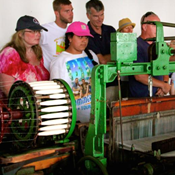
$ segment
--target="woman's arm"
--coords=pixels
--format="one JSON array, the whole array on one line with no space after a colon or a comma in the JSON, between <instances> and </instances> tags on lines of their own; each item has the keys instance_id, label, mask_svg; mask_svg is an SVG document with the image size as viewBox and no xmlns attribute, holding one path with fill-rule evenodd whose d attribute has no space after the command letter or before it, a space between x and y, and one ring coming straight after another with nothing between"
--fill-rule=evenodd
<instances>
[{"instance_id":1,"label":"woman's arm","mask_svg":"<svg viewBox=\"0 0 175 175\"><path fill-rule=\"evenodd\" d=\"M0 89L4 92L7 97L9 92L9 91L12 85L15 81L14 77L8 75L3 73L0 73Z\"/></svg>"}]
</instances>

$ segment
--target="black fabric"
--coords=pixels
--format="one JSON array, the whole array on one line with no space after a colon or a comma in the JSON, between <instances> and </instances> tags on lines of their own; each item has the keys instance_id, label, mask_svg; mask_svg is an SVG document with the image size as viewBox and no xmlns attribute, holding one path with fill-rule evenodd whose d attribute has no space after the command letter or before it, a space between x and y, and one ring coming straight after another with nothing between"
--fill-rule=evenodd
<instances>
[{"instance_id":1,"label":"black fabric","mask_svg":"<svg viewBox=\"0 0 175 175\"><path fill-rule=\"evenodd\" d=\"M98 65L98 63L97 62L93 60L93 57L89 50L87 48L84 50L87 55L91 60L93 65L96 66L94 65Z\"/></svg>"}]
</instances>

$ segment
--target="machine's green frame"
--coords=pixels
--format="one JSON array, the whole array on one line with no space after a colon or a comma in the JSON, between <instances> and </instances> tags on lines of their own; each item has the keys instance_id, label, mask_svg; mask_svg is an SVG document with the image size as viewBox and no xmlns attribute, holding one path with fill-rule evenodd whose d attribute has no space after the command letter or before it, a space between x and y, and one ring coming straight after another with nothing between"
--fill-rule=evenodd
<instances>
[{"instance_id":1,"label":"machine's green frame","mask_svg":"<svg viewBox=\"0 0 175 175\"><path fill-rule=\"evenodd\" d=\"M150 38L146 40L154 41L156 49L155 51L157 59L151 61L146 63L133 63L137 58L137 54L136 33L121 33L117 32L111 34L111 60L114 61L104 65L98 65L93 68L92 73L92 83L91 106L91 112L89 125L88 132L86 137L85 146L85 156L89 155L94 157L101 161L104 166L107 166L107 159L104 154L104 135L106 132L106 108L107 104L106 97L106 83L113 82L117 76L119 81L121 76L125 76L143 74L147 74L155 76L160 75L167 75L171 72L175 72L175 61L169 62L170 57L174 51L172 48L170 48L164 40L168 40L175 39L175 37L164 37L163 26L175 27L175 24L156 21L149 21L144 23L147 24L156 25L156 38ZM119 88L119 101L121 101L121 93ZM87 161L87 168L91 168L87 159Z\"/></svg>"}]
</instances>

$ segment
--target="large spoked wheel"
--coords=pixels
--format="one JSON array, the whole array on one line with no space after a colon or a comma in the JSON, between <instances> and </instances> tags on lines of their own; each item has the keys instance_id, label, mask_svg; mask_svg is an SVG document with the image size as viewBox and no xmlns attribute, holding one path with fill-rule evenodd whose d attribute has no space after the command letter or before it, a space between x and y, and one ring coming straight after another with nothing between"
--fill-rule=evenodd
<instances>
[{"instance_id":1,"label":"large spoked wheel","mask_svg":"<svg viewBox=\"0 0 175 175\"><path fill-rule=\"evenodd\" d=\"M72 112L72 116L71 120L72 120L71 126L68 133L64 139L65 140L69 138L72 134L74 131L76 123L76 119L77 115L76 105L75 98L72 91L70 87L64 80L60 79L54 79L55 82L59 82L58 81L62 83L67 90L67 91L69 95L70 101L71 99Z\"/></svg>"},{"instance_id":2,"label":"large spoked wheel","mask_svg":"<svg viewBox=\"0 0 175 175\"><path fill-rule=\"evenodd\" d=\"M23 115L22 119L13 120L11 124L10 138L13 143L16 146L20 148L26 148L31 147L31 146L34 142L38 129L38 112L35 98L33 92L28 84L22 81L16 81L11 87L8 99L8 107L14 110L16 109L21 111Z\"/></svg>"},{"instance_id":3,"label":"large spoked wheel","mask_svg":"<svg viewBox=\"0 0 175 175\"><path fill-rule=\"evenodd\" d=\"M77 165L77 174L80 175L108 175L108 173L105 166L96 158L92 156L85 156L83 157L79 160L79 161Z\"/></svg>"}]
</instances>

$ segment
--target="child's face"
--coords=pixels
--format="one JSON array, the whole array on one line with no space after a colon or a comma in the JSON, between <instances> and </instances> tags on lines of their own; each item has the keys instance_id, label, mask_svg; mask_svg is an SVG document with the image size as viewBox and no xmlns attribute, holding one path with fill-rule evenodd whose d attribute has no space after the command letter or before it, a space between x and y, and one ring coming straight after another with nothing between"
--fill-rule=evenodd
<instances>
[{"instance_id":1,"label":"child's face","mask_svg":"<svg viewBox=\"0 0 175 175\"><path fill-rule=\"evenodd\" d=\"M81 36L73 35L73 36L70 40L70 46L68 47L70 47L76 51L78 53L76 54L81 53L83 52L81 51L84 51L88 44L88 40L89 40L87 36Z\"/></svg>"}]
</instances>

